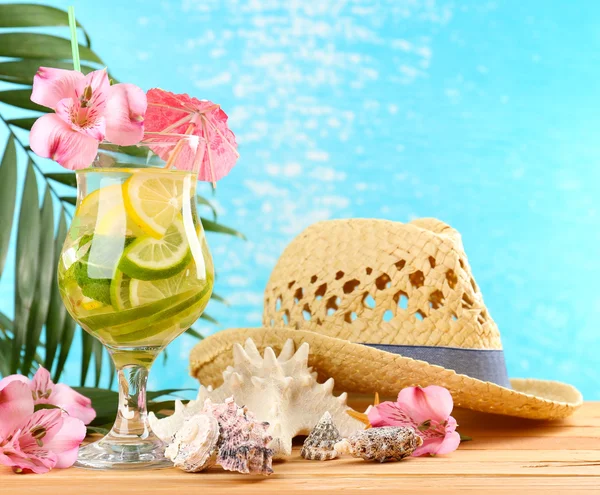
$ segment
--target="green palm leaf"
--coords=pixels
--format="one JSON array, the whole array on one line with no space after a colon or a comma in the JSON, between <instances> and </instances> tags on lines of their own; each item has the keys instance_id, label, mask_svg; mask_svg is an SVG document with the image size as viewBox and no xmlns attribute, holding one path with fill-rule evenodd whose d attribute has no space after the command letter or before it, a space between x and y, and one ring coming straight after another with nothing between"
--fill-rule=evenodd
<instances>
[{"instance_id":1,"label":"green palm leaf","mask_svg":"<svg viewBox=\"0 0 600 495\"><path fill-rule=\"evenodd\" d=\"M38 118L19 118L21 119L17 119L7 120L6 123L10 125L13 125L22 129L27 130L31 130L31 128L37 119Z\"/></svg>"},{"instance_id":2,"label":"green palm leaf","mask_svg":"<svg viewBox=\"0 0 600 495\"><path fill-rule=\"evenodd\" d=\"M16 89L12 90L0 91L0 102L24 109L42 112L47 112L46 108L35 103L30 100L31 93L31 89Z\"/></svg>"},{"instance_id":3,"label":"green palm leaf","mask_svg":"<svg viewBox=\"0 0 600 495\"><path fill-rule=\"evenodd\" d=\"M61 251L67 232L67 225L64 212L62 212L59 219L58 227L54 243L54 258L52 263L53 271L53 276L49 308L45 332L45 358L44 365L48 370L52 370L53 365L58 346L61 339L65 320L68 316L59 291L57 277L57 268Z\"/></svg>"},{"instance_id":4,"label":"green palm leaf","mask_svg":"<svg viewBox=\"0 0 600 495\"><path fill-rule=\"evenodd\" d=\"M43 5L27 4L6 4L0 6L0 28L35 27L68 26L68 18L65 11L52 7ZM78 22L77 24L82 30L84 34L87 46L90 47L90 40L86 31L85 31Z\"/></svg>"},{"instance_id":5,"label":"green palm leaf","mask_svg":"<svg viewBox=\"0 0 600 495\"><path fill-rule=\"evenodd\" d=\"M70 60L72 56L70 40L50 35L26 32L11 32L0 34L0 56L16 58L24 58ZM103 64L102 60L90 49L79 44L80 59L88 61Z\"/></svg>"},{"instance_id":6,"label":"green palm leaf","mask_svg":"<svg viewBox=\"0 0 600 495\"><path fill-rule=\"evenodd\" d=\"M205 231L225 234L234 236L239 238L245 240L246 238L242 233L232 228L223 225L205 218L200 218Z\"/></svg>"},{"instance_id":7,"label":"green palm leaf","mask_svg":"<svg viewBox=\"0 0 600 495\"><path fill-rule=\"evenodd\" d=\"M93 351L93 347L95 338L87 332L82 329L81 332L82 354L81 363L81 369L80 386L85 386L85 384L89 369L89 366L91 362Z\"/></svg>"},{"instance_id":8,"label":"green palm leaf","mask_svg":"<svg viewBox=\"0 0 600 495\"><path fill-rule=\"evenodd\" d=\"M71 70L73 67L71 62L67 62L55 59L37 59L33 58L27 59L24 58L0 63L0 80L17 84L32 85L34 77L40 67L50 67ZM85 64L81 64L82 73L86 74L97 69Z\"/></svg>"},{"instance_id":9,"label":"green palm leaf","mask_svg":"<svg viewBox=\"0 0 600 495\"><path fill-rule=\"evenodd\" d=\"M54 225L54 216L52 198L48 186L45 192L40 218L41 226L39 238L39 248L34 251L38 258L38 273L37 284L30 312L25 343L25 353L23 363L23 370L29 370L33 363L42 332L43 325L46 321L50 300L53 275L56 270L54 263L54 234L53 229L49 227Z\"/></svg>"},{"instance_id":10,"label":"green palm leaf","mask_svg":"<svg viewBox=\"0 0 600 495\"><path fill-rule=\"evenodd\" d=\"M46 173L45 176L47 178L68 186L75 187L77 186L76 177L75 173L70 172L65 173Z\"/></svg>"},{"instance_id":11,"label":"green palm leaf","mask_svg":"<svg viewBox=\"0 0 600 495\"><path fill-rule=\"evenodd\" d=\"M19 228L17 236L16 263L16 275L15 288L16 292L13 346L11 358L11 371L16 374L20 368L20 363L22 348L25 341L30 311L34 296L38 278L38 253L40 234L40 217L37 181L31 161L28 164L19 217Z\"/></svg>"},{"instance_id":12,"label":"green palm leaf","mask_svg":"<svg viewBox=\"0 0 600 495\"><path fill-rule=\"evenodd\" d=\"M53 377L54 383L58 382L63 371L71 348L76 328L76 323L71 317L67 316L64 321L63 328L61 333L60 348L60 352Z\"/></svg>"},{"instance_id":13,"label":"green palm leaf","mask_svg":"<svg viewBox=\"0 0 600 495\"><path fill-rule=\"evenodd\" d=\"M0 277L1 277L9 246L13 221L15 207L17 184L17 159L14 138L10 137L6 146L0 167Z\"/></svg>"}]
</instances>

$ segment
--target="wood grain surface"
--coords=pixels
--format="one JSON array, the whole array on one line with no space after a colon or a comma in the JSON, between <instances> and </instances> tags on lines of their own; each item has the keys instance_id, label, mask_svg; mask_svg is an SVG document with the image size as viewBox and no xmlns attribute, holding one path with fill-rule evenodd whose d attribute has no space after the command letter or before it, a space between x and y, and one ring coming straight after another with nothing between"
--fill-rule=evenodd
<instances>
[{"instance_id":1,"label":"wood grain surface","mask_svg":"<svg viewBox=\"0 0 600 495\"><path fill-rule=\"evenodd\" d=\"M600 403L587 403L572 417L562 421L538 422L457 410L454 414L459 423L459 431L474 438L462 444L458 451L446 456L413 458L397 463L377 464L347 457L326 462L306 461L299 456L299 442L289 460L274 463L275 474L267 478L228 473L215 466L204 473L190 474L173 469L149 471L92 471L74 468L54 471L44 475L15 475L7 468L0 468L0 495L36 495L141 494L179 494L187 493L230 494L295 493L305 492L382 493L465 493L569 493L600 493ZM359 410L364 404L355 404Z\"/></svg>"}]
</instances>

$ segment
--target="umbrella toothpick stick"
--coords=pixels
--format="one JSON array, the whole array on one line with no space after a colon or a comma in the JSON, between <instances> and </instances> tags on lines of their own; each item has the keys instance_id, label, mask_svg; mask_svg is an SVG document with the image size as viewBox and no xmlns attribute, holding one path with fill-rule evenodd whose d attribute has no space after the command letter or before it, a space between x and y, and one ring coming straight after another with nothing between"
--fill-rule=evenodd
<instances>
[{"instance_id":1,"label":"umbrella toothpick stick","mask_svg":"<svg viewBox=\"0 0 600 495\"><path fill-rule=\"evenodd\" d=\"M208 139L207 120L202 114L201 117L204 137L207 139L207 151L211 176L213 189L216 189L216 185L214 169L210 150L210 146L208 143Z\"/></svg>"},{"instance_id":2,"label":"umbrella toothpick stick","mask_svg":"<svg viewBox=\"0 0 600 495\"><path fill-rule=\"evenodd\" d=\"M181 119L170 125L162 131L160 132L165 133L169 133L178 127L186 123L191 121L193 118L193 114L189 114L187 115Z\"/></svg>"},{"instance_id":3,"label":"umbrella toothpick stick","mask_svg":"<svg viewBox=\"0 0 600 495\"><path fill-rule=\"evenodd\" d=\"M203 120L207 122L218 135L222 138L223 142L227 144L230 148L236 155L239 159L239 153L235 147L230 143L216 126L211 122L208 119L204 118Z\"/></svg>"},{"instance_id":4,"label":"umbrella toothpick stick","mask_svg":"<svg viewBox=\"0 0 600 495\"><path fill-rule=\"evenodd\" d=\"M182 139L180 139L171 153L167 162L165 168L169 169L173 167L175 161L182 149L184 140L182 135ZM191 122L186 130L185 135L190 135L195 127L195 122Z\"/></svg>"}]
</instances>

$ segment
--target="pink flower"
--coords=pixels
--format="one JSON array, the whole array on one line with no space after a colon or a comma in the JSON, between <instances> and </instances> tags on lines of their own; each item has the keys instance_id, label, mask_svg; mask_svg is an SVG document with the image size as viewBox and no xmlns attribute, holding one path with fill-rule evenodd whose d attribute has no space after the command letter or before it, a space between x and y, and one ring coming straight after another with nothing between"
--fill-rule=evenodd
<instances>
[{"instance_id":1,"label":"pink flower","mask_svg":"<svg viewBox=\"0 0 600 495\"><path fill-rule=\"evenodd\" d=\"M38 104L55 110L56 113L42 116L34 124L30 133L30 145L32 150L41 157L51 158L70 170L88 167L96 156L99 142L106 138L113 143L119 145L135 145L142 139L144 130L144 117L147 105L145 93L137 86L130 84L122 84L110 85L106 70L93 71L86 76L77 71L40 67L34 78L31 100Z\"/></svg>"},{"instance_id":2,"label":"pink flower","mask_svg":"<svg viewBox=\"0 0 600 495\"><path fill-rule=\"evenodd\" d=\"M44 409L34 412L34 401L30 388L27 384L19 380L13 380L0 389L0 463L12 467L16 473L44 473L54 468L65 468L70 466L76 461L78 449L86 434L86 428L81 420L70 417L59 409Z\"/></svg>"},{"instance_id":3,"label":"pink flower","mask_svg":"<svg viewBox=\"0 0 600 495\"><path fill-rule=\"evenodd\" d=\"M80 419L84 424L88 424L95 418L96 413L92 406L91 400L75 391L70 387L64 384L54 384L51 379L48 371L44 368L40 367L31 381L23 375L9 375L0 381L0 392L9 384L16 381L21 382L28 385L33 401L33 405L44 404L50 404L59 407L68 413L71 417Z\"/></svg>"},{"instance_id":4,"label":"pink flower","mask_svg":"<svg viewBox=\"0 0 600 495\"><path fill-rule=\"evenodd\" d=\"M453 408L453 400L447 389L437 386L429 386L425 388L417 387L409 387L400 391L397 402L385 402L371 407L368 411L368 420L373 427L388 426L403 426L412 427L418 435L422 436L423 444L412 454L415 456L445 454L452 452L458 448L460 441L460 435L455 431L457 426L456 420L450 414Z\"/></svg>"}]
</instances>

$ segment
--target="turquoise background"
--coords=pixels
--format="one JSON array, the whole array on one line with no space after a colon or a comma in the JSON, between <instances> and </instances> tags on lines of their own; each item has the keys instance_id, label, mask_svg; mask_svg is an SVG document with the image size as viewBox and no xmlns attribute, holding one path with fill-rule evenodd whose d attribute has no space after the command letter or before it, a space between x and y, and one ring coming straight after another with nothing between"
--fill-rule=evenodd
<instances>
[{"instance_id":1,"label":"turquoise background","mask_svg":"<svg viewBox=\"0 0 600 495\"><path fill-rule=\"evenodd\" d=\"M263 291L271 269L286 244L307 225L326 218L377 217L403 221L422 216L437 216L461 231L470 263L493 318L500 327L510 376L560 380L575 384L587 399L600 399L598 364L600 300L598 293L599 190L600 2L498 1L258 1L137 1L74 2L78 18L92 36L93 46L120 80L135 83L146 89L156 86L219 102L228 113L242 156L233 172L219 184L216 196L221 221L246 233L248 242L212 234L209 241L219 274L217 291L230 299L230 309L213 302L207 311L221 322L220 326L199 325L206 334L227 327L260 325ZM151 388L196 386L187 373L188 354L195 340L183 335L170 346L168 363L157 362L151 375ZM2 279L0 309L12 313L12 275L9 270ZM67 382L78 382L78 355L68 364ZM64 9L73 1L53 1Z\"/></svg>"}]
</instances>

